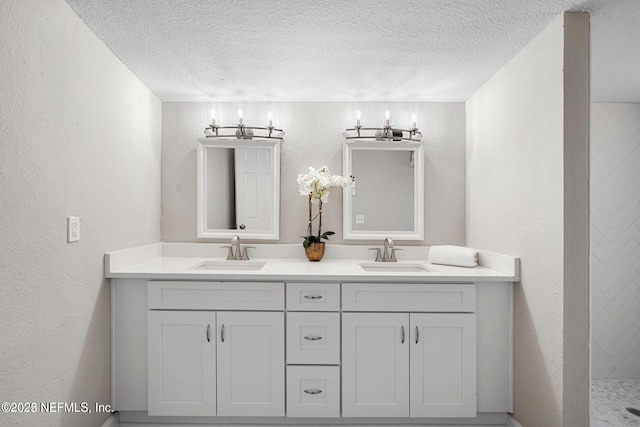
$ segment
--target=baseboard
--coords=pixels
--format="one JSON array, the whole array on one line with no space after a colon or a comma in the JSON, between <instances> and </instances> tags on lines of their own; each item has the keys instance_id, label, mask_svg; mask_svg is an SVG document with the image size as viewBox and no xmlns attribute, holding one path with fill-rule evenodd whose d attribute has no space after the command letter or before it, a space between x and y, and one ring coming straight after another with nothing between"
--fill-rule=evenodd
<instances>
[{"instance_id":1,"label":"baseboard","mask_svg":"<svg viewBox=\"0 0 640 427\"><path fill-rule=\"evenodd\" d=\"M507 427L522 427L520 423L510 414L507 417Z\"/></svg>"},{"instance_id":2,"label":"baseboard","mask_svg":"<svg viewBox=\"0 0 640 427\"><path fill-rule=\"evenodd\" d=\"M110 417L105 420L101 427L119 427L118 417L118 413L116 412L117 413L112 413Z\"/></svg>"},{"instance_id":3,"label":"baseboard","mask_svg":"<svg viewBox=\"0 0 640 427\"><path fill-rule=\"evenodd\" d=\"M101 427L120 427L118 416L117 412L111 415L102 425ZM522 427L522 425L509 413L506 420L506 427ZM168 426L168 424L162 424L162 426ZM152 426L155 424L148 424L148 426ZM405 427L411 427L409 424ZM311 427L311 425L308 426Z\"/></svg>"},{"instance_id":4,"label":"baseboard","mask_svg":"<svg viewBox=\"0 0 640 427\"><path fill-rule=\"evenodd\" d=\"M502 413L480 413L474 418L364 418L297 418L275 417L205 417L191 416L187 417L163 416L148 416L146 412L138 411L123 411L118 414L118 423L116 427L221 427L361 427L498 427L522 427L514 420L510 423L508 414Z\"/></svg>"}]
</instances>

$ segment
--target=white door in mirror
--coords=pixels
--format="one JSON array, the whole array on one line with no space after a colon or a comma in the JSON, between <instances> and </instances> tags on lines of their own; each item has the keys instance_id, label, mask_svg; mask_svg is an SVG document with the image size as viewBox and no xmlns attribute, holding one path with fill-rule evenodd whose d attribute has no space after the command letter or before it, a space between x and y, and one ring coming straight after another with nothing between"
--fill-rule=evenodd
<instances>
[{"instance_id":1,"label":"white door in mirror","mask_svg":"<svg viewBox=\"0 0 640 427\"><path fill-rule=\"evenodd\" d=\"M246 148L235 148L235 155L236 215L237 227L242 230L268 230L271 225L271 218L273 198L273 176L270 151L266 149Z\"/></svg>"}]
</instances>

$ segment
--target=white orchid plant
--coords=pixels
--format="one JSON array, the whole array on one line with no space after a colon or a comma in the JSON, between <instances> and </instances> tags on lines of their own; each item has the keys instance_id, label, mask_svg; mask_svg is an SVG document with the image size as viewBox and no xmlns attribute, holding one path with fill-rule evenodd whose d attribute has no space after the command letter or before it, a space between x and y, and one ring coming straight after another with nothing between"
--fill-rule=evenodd
<instances>
[{"instance_id":1,"label":"white orchid plant","mask_svg":"<svg viewBox=\"0 0 640 427\"><path fill-rule=\"evenodd\" d=\"M306 249L313 243L319 243L323 239L328 240L328 236L336 234L332 231L328 231L322 232L322 209L323 203L328 203L329 188L334 187L346 187L351 185L354 181L353 176L345 177L338 175L331 175L329 170L326 166L316 169L310 166L307 174L299 174L297 180L300 194L308 197L308 206L309 212L307 232L306 236L300 236L304 238L303 245ZM318 231L316 235L313 231L313 222L318 218ZM313 203L318 205L318 211L314 217L312 207Z\"/></svg>"}]
</instances>

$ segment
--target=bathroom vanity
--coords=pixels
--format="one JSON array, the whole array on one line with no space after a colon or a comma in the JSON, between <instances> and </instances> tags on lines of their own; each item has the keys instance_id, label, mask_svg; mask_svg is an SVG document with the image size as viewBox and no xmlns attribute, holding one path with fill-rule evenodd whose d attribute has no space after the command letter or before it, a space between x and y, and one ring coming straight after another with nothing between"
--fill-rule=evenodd
<instances>
[{"instance_id":1,"label":"bathroom vanity","mask_svg":"<svg viewBox=\"0 0 640 427\"><path fill-rule=\"evenodd\" d=\"M112 406L122 422L231 424L235 423L306 424L367 424L503 425L512 409L512 283L519 280L519 259L480 251L480 267L466 268L427 264L425 247L405 247L404 256L412 261L373 263L366 248L356 246L332 247L335 257L313 264L302 258L300 245L259 245L250 261L225 261L225 249L215 244L163 244L106 254L106 276L111 278L112 308Z\"/></svg>"}]
</instances>

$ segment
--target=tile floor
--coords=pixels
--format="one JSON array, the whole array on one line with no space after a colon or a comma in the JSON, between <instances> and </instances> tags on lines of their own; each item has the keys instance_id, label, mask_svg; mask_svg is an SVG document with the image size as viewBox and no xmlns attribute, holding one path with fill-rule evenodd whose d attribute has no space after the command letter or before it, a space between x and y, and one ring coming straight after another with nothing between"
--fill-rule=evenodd
<instances>
[{"instance_id":1,"label":"tile floor","mask_svg":"<svg viewBox=\"0 0 640 427\"><path fill-rule=\"evenodd\" d=\"M628 408L635 408L640 410L640 380L593 380L591 391L591 427L615 427L640 426L640 417L632 414L625 409Z\"/></svg>"}]
</instances>

